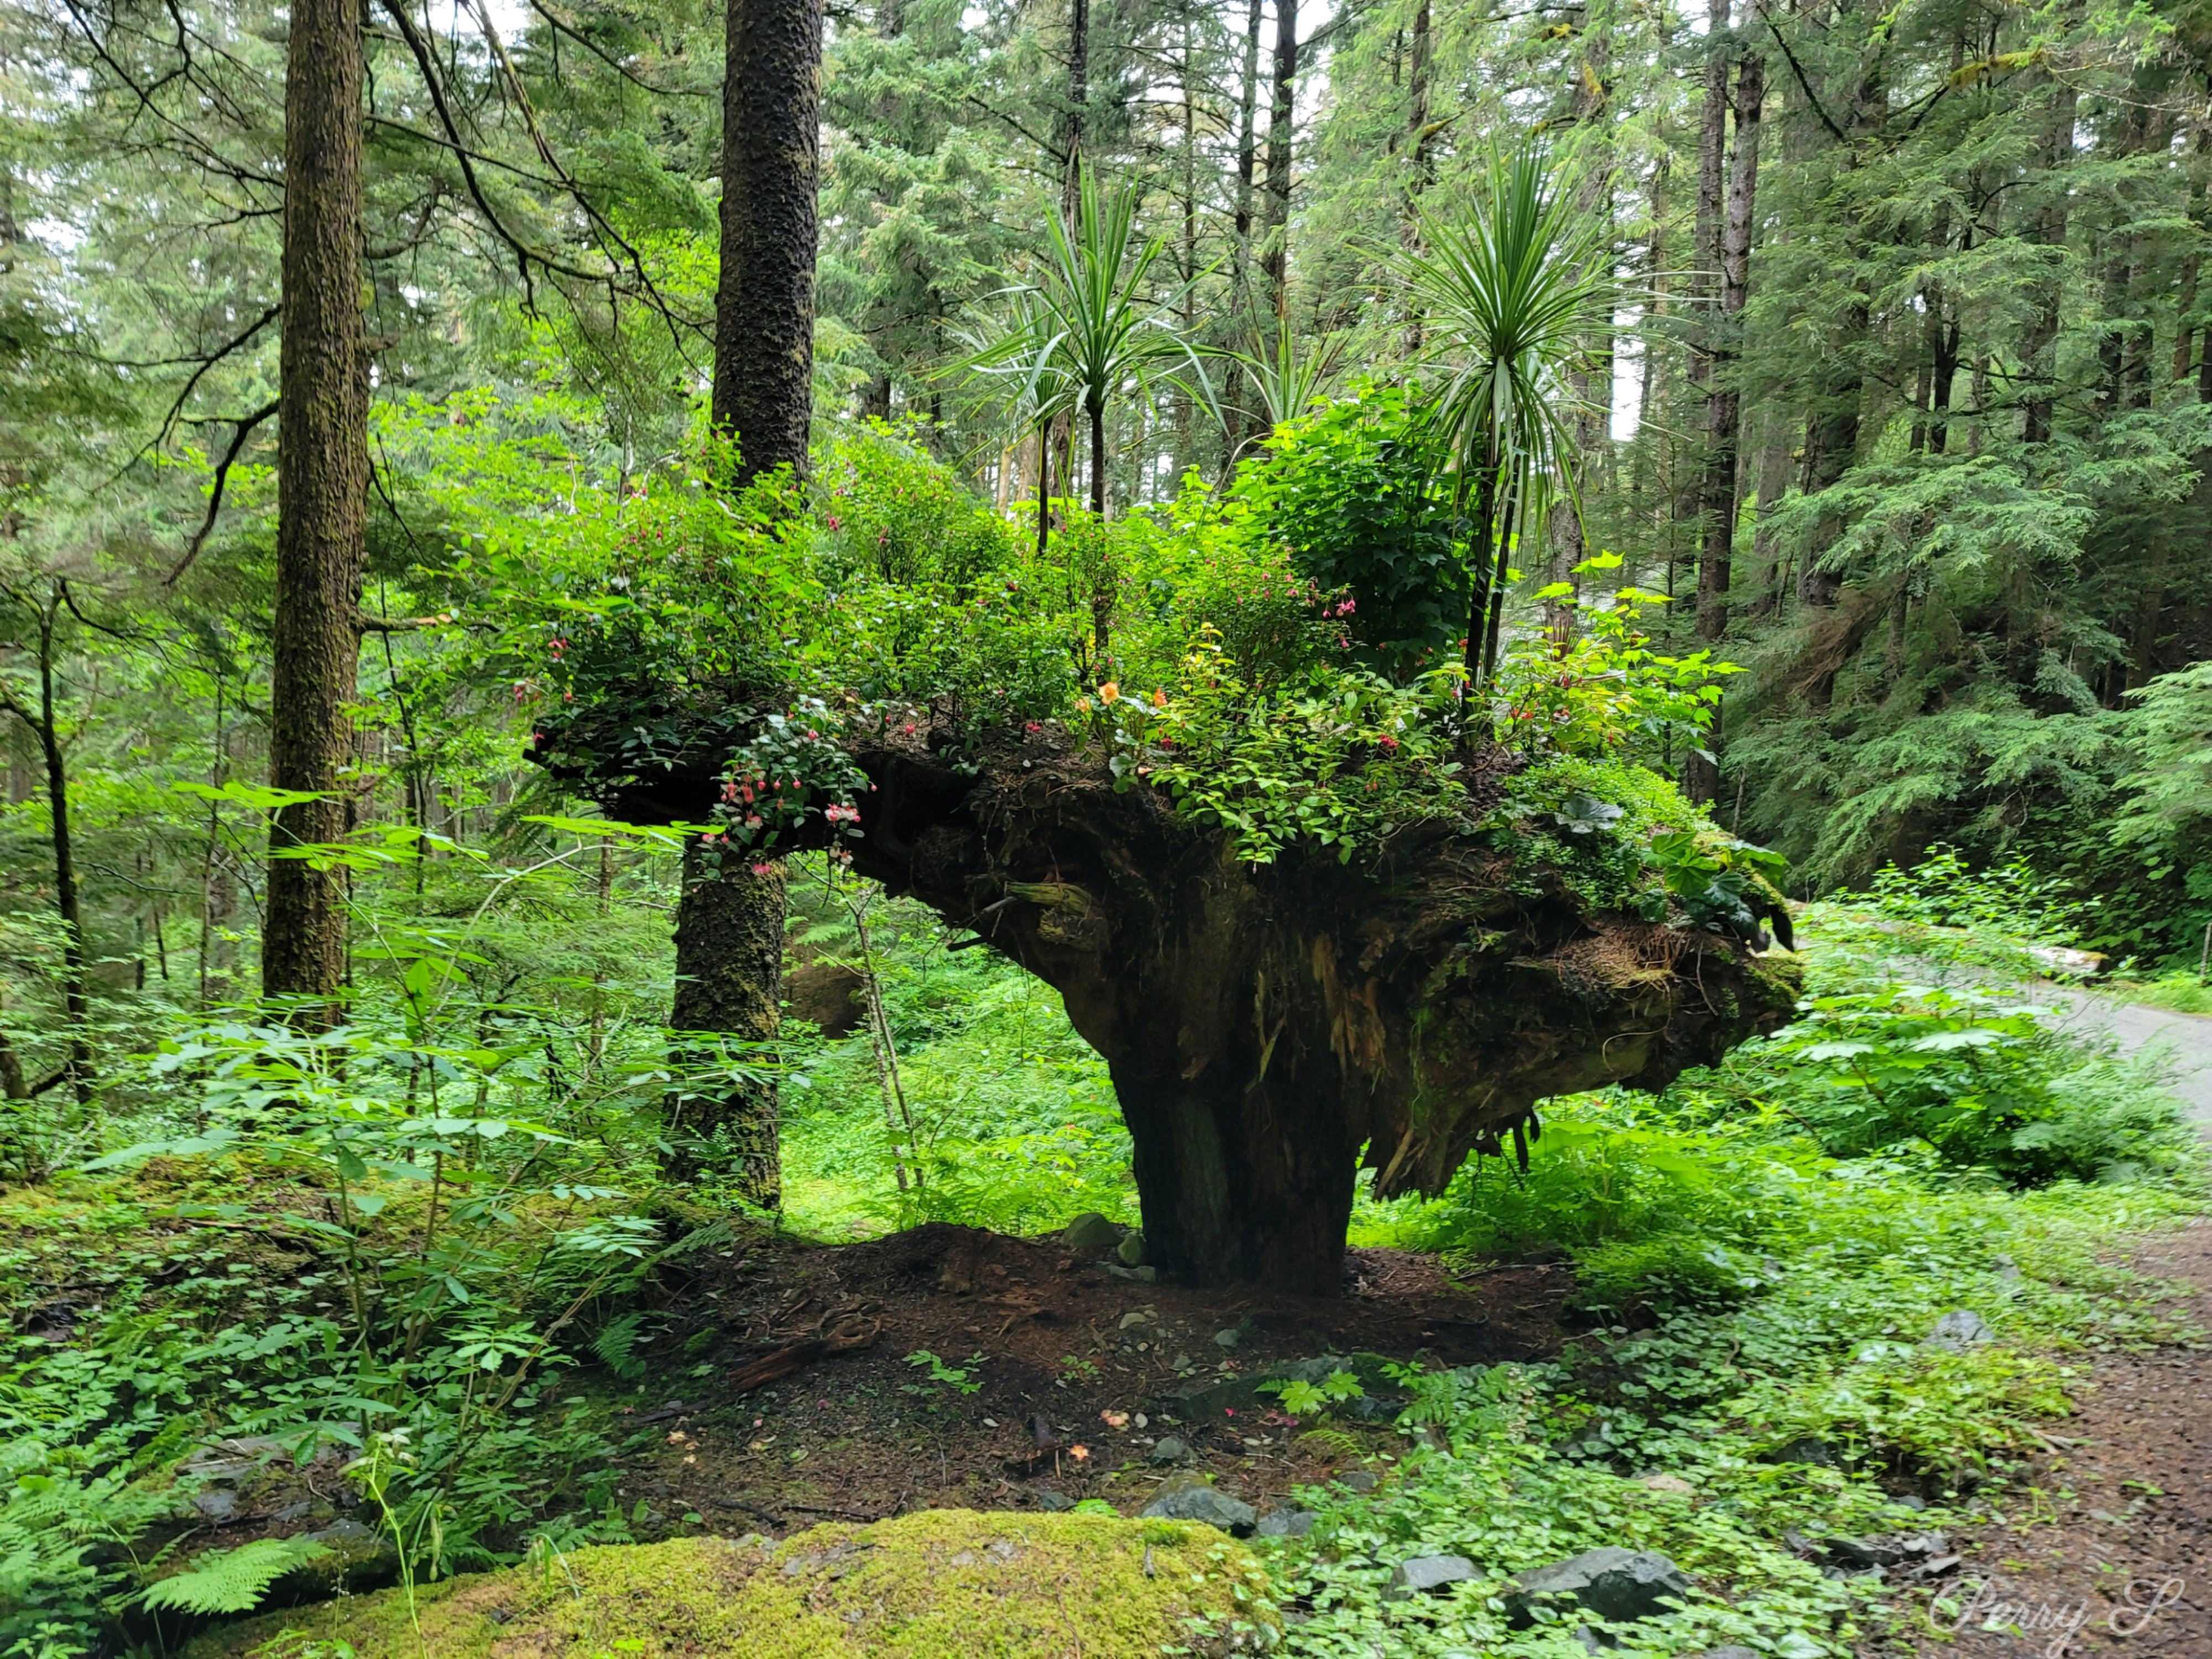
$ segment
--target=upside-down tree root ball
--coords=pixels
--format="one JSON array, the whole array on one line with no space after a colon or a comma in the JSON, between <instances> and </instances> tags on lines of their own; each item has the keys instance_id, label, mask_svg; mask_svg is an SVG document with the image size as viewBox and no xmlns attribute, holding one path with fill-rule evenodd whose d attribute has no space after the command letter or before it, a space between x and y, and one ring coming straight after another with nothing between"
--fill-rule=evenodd
<instances>
[{"instance_id":1,"label":"upside-down tree root ball","mask_svg":"<svg viewBox=\"0 0 2212 1659\"><path fill-rule=\"evenodd\" d=\"M1465 775L1474 811L1457 820L1408 824L1357 860L1296 845L1269 864L1244 863L1221 828L1193 823L1153 789L1120 787L1106 766L1055 726L954 750L898 727L851 740L852 757L871 780L852 852L860 872L926 903L1060 990L1075 1028L1106 1059L1131 1133L1148 1256L1166 1274L1202 1285L1257 1280L1313 1294L1337 1294L1355 1180L1364 1163L1380 1196L1440 1193L1471 1152L1516 1152L1540 1131L1534 1108L1545 1098L1615 1083L1651 1091L1789 1018L1797 988L1796 959L1703 927L1590 908L1522 843L1470 829L1518 763L1503 750L1470 754ZM639 823L703 819L720 775L678 767L592 787L613 812Z\"/></svg>"}]
</instances>

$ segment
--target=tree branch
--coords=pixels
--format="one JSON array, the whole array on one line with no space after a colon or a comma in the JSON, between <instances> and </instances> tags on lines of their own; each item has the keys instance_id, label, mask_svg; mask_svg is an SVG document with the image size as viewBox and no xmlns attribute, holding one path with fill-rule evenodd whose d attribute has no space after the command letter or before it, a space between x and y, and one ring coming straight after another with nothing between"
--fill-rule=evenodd
<instances>
[{"instance_id":1,"label":"tree branch","mask_svg":"<svg viewBox=\"0 0 2212 1659\"><path fill-rule=\"evenodd\" d=\"M279 401L273 400L239 420L230 444L216 465L206 513L183 558L161 582L164 586L173 586L196 561L216 522L230 471L252 430L279 411Z\"/></svg>"}]
</instances>

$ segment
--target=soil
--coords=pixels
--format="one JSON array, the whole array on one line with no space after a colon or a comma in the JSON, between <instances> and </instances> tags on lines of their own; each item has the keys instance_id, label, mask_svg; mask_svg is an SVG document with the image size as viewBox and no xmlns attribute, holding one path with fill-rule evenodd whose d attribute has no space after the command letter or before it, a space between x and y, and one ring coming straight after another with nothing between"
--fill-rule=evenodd
<instances>
[{"instance_id":1,"label":"soil","mask_svg":"<svg viewBox=\"0 0 2212 1659\"><path fill-rule=\"evenodd\" d=\"M1296 1485L1324 1480L1397 1443L1386 1411L1376 1425L1312 1435L1263 1397L1207 1409L1179 1395L1256 1376L1276 1362L1355 1354L1459 1364L1542 1357L1565 1340L1560 1304L1573 1284L1565 1267L1514 1265L1455 1283L1431 1257L1389 1249L1349 1251L1344 1297L1321 1299L1243 1290L1193 1290L1120 1278L1059 1245L934 1223L878 1240L825 1248L781 1239L754 1242L699 1267L672 1300L681 1317L696 1322L669 1340L702 1361L684 1398L639 1405L635 1419L663 1430L650 1455L632 1462L620 1494L673 1520L694 1513L720 1530L787 1531L827 1517L873 1519L933 1505L1018 1509L1097 1497L1134 1514L1171 1475L1196 1473L1265 1511ZM788 1347L824 1339L867 1345L820 1355L788 1376L738 1393L750 1367ZM1156 1462L1166 1436L1185 1443L1182 1459Z\"/></svg>"},{"instance_id":2,"label":"soil","mask_svg":"<svg viewBox=\"0 0 2212 1659\"><path fill-rule=\"evenodd\" d=\"M2052 1447L1995 1501L2011 1523L1952 1535L1965 1559L1946 1594L1961 1611L1937 1615L1943 1634L1919 1633L1915 1644L1924 1659L2004 1659L2117 1653L2163 1659L2204 1659L2212 1654L2212 1348L2198 1344L2113 1355L2099 1364L2075 1416L2049 1431ZM2142 1270L2172 1282L2183 1294L2171 1311L2212 1330L2212 1222L2200 1222L2156 1238L2136 1258Z\"/></svg>"}]
</instances>

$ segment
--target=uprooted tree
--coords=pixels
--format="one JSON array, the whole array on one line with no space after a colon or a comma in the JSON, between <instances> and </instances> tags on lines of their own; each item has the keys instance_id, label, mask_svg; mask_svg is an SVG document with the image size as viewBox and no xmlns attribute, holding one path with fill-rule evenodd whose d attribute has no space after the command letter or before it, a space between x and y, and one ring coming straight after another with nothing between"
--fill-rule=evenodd
<instances>
[{"instance_id":1,"label":"uprooted tree","mask_svg":"<svg viewBox=\"0 0 2212 1659\"><path fill-rule=\"evenodd\" d=\"M1291 844L1267 863L1249 862L1234 836L1116 768L1097 737L1055 721L1028 721L962 739L922 714L917 722L875 719L836 740L850 771L850 808L805 817L796 844L835 839L860 872L923 902L1060 990L1073 1024L1107 1061L1131 1133L1148 1253L1166 1274L1202 1285L1255 1280L1310 1293L1336 1294L1358 1170L1371 1168L1377 1195L1440 1192L1470 1152L1525 1152L1543 1098L1613 1083L1651 1090L1789 1018L1796 971L1745 909L1729 924L1676 898L1606 908L1537 850L1556 842L1513 833L1509 795L1522 758L1486 743L1460 750L1457 811L1401 826L1355 860L1312 844ZM537 757L629 822L708 822L720 804L769 792L775 769L730 764L738 721L718 709L659 750L649 766L623 750L620 719L576 718L541 744ZM1778 894L1759 880L1749 902L1787 933Z\"/></svg>"}]
</instances>

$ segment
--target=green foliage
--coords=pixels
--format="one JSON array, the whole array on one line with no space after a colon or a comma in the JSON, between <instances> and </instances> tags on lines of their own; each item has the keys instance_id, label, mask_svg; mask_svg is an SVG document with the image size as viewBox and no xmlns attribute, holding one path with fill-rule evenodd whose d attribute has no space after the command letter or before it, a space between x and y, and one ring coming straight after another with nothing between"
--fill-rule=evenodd
<instances>
[{"instance_id":1,"label":"green foliage","mask_svg":"<svg viewBox=\"0 0 2212 1659\"><path fill-rule=\"evenodd\" d=\"M267 1539L196 1556L185 1569L156 1581L140 1598L143 1607L206 1615L240 1613L255 1607L270 1586L295 1568L330 1554L328 1547L305 1538Z\"/></svg>"},{"instance_id":2,"label":"green foliage","mask_svg":"<svg viewBox=\"0 0 2212 1659\"><path fill-rule=\"evenodd\" d=\"M1574 608L1580 626L1563 645L1550 631L1531 631L1510 644L1490 690L1499 739L1532 754L1630 759L1664 773L1677 757L1703 752L1721 700L1723 677L1742 672L1703 648L1679 657L1656 649L1641 621L1645 606L1666 603L1665 596L1625 586L1609 595L1610 603ZM1621 564L1618 556L1600 554L1575 567L1574 574L1585 578ZM1565 603L1576 591L1571 582L1540 588L1536 598Z\"/></svg>"},{"instance_id":3,"label":"green foliage","mask_svg":"<svg viewBox=\"0 0 2212 1659\"><path fill-rule=\"evenodd\" d=\"M893 586L915 587L935 584L962 596L1012 561L1014 538L1006 522L990 511L953 472L921 447L927 431L910 422L899 428L878 421L859 431L842 434L824 446L814 485L825 536L824 556L831 579L843 585L861 575Z\"/></svg>"},{"instance_id":4,"label":"green foliage","mask_svg":"<svg viewBox=\"0 0 2212 1659\"><path fill-rule=\"evenodd\" d=\"M1266 864L1295 842L1312 842L1346 861L1402 823L1451 813L1457 772L1445 719L1462 681L1456 664L1401 687L1371 673L1349 670L1275 696L1255 693L1241 681L1218 642L1203 635L1182 664L1173 692L1128 697L1110 683L1100 689L1095 719L1120 787L1163 787L1194 822L1219 824L1231 834L1239 859ZM1088 697L1078 700L1079 713L1094 712Z\"/></svg>"},{"instance_id":5,"label":"green foliage","mask_svg":"<svg viewBox=\"0 0 2212 1659\"><path fill-rule=\"evenodd\" d=\"M1972 990L1893 983L1874 989L1813 996L1802 1006L1799 1022L1731 1062L1732 1074L1759 1077L1766 1091L1812 1126L1831 1152L1847 1156L1920 1145L1946 1164L1980 1168L2021 1184L2177 1168L2186 1158L2191 1130L2177 1103L2157 1090L2154 1067L2120 1062L2109 1048L2059 1037L2036 1006Z\"/></svg>"},{"instance_id":6,"label":"green foliage","mask_svg":"<svg viewBox=\"0 0 2212 1659\"><path fill-rule=\"evenodd\" d=\"M1319 408L1277 425L1260 457L1238 469L1236 500L1254 515L1255 531L1288 550L1297 570L1325 592L1348 593L1344 627L1370 661L1395 678L1406 678L1448 653L1464 632L1470 582L1462 526L1443 467L1449 453L1415 389L1365 382Z\"/></svg>"},{"instance_id":7,"label":"green foliage","mask_svg":"<svg viewBox=\"0 0 2212 1659\"><path fill-rule=\"evenodd\" d=\"M981 1384L973 1379L973 1372L987 1358L980 1352L970 1356L961 1366L950 1365L929 1351L921 1350L905 1356L906 1363L924 1371L924 1382L900 1385L908 1393L924 1394L939 1387L949 1388L961 1395L973 1395L980 1390Z\"/></svg>"},{"instance_id":8,"label":"green foliage","mask_svg":"<svg viewBox=\"0 0 2212 1659\"><path fill-rule=\"evenodd\" d=\"M1277 1395L1283 1410L1293 1417L1316 1415L1329 1409L1333 1406L1364 1397L1365 1390L1357 1376L1349 1370L1332 1370L1317 1383L1300 1379L1272 1379L1257 1384L1259 1392Z\"/></svg>"}]
</instances>

